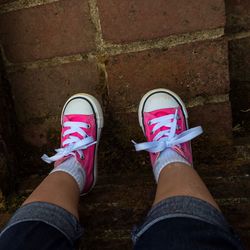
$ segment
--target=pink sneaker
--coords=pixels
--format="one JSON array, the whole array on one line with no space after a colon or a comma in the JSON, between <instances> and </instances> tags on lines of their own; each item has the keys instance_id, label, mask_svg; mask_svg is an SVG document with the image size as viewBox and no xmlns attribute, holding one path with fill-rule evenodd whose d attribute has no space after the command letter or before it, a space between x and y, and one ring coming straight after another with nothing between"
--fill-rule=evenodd
<instances>
[{"instance_id":1,"label":"pink sneaker","mask_svg":"<svg viewBox=\"0 0 250 250\"><path fill-rule=\"evenodd\" d=\"M83 93L79 93L69 98L65 104L62 111L61 118L62 131L61 134L61 148L54 150L58 153L51 157L43 154L42 159L48 163L55 162L55 168L57 166L70 157L74 157L80 164L84 170L86 175L85 180L85 184L83 190L83 194L87 193L94 187L97 176L97 150L103 124L103 115L101 107L97 99L90 95Z\"/></svg>"},{"instance_id":2,"label":"pink sneaker","mask_svg":"<svg viewBox=\"0 0 250 250\"><path fill-rule=\"evenodd\" d=\"M145 150L149 152L152 166L154 167L156 162L160 155L165 149L170 148L180 155L191 165L193 164L191 146L190 140L199 135L203 132L200 126L188 130L188 115L184 104L178 95L171 91L166 89L154 89L143 96L139 106L138 115L140 125L147 139L147 142L135 144L136 151Z\"/></svg>"}]
</instances>

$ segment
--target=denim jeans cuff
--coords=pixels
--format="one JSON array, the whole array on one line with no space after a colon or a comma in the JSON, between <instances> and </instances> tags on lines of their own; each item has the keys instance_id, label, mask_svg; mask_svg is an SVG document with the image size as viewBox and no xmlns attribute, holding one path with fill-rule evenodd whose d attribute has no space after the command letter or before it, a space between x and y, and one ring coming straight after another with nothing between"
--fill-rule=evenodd
<instances>
[{"instance_id":1,"label":"denim jeans cuff","mask_svg":"<svg viewBox=\"0 0 250 250\"><path fill-rule=\"evenodd\" d=\"M72 244L83 234L83 230L76 217L61 207L50 203L42 202L34 202L25 205L18 209L9 221L3 230L0 236L10 228L15 225L22 222L33 221L40 221L50 225L58 230L66 236L70 240Z\"/></svg>"},{"instance_id":2,"label":"denim jeans cuff","mask_svg":"<svg viewBox=\"0 0 250 250\"><path fill-rule=\"evenodd\" d=\"M177 196L165 199L153 206L149 212L144 223L139 227L134 229L132 233L132 239L134 244L140 236L156 223L163 220L170 218L180 217L191 218L203 221L217 226L229 232L230 231L230 227L226 220L221 212L207 202L200 199L189 196Z\"/></svg>"}]
</instances>

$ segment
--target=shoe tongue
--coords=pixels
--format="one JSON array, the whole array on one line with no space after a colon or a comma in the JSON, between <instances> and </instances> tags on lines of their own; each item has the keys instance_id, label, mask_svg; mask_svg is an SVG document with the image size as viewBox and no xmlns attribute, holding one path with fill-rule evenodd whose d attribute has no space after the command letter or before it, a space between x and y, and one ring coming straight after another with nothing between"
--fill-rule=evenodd
<instances>
[{"instance_id":1,"label":"shoe tongue","mask_svg":"<svg viewBox=\"0 0 250 250\"><path fill-rule=\"evenodd\" d=\"M150 113L156 118L158 118L162 116L173 114L175 114L177 108L169 108L165 109L161 109L153 111Z\"/></svg>"},{"instance_id":2,"label":"shoe tongue","mask_svg":"<svg viewBox=\"0 0 250 250\"><path fill-rule=\"evenodd\" d=\"M63 122L68 122L66 121L75 122L83 121L88 119L89 115L73 114L69 115L65 115L63 118Z\"/></svg>"},{"instance_id":3,"label":"shoe tongue","mask_svg":"<svg viewBox=\"0 0 250 250\"><path fill-rule=\"evenodd\" d=\"M65 115L63 119L64 122L72 121L76 121L79 120L79 115Z\"/></svg>"},{"instance_id":4,"label":"shoe tongue","mask_svg":"<svg viewBox=\"0 0 250 250\"><path fill-rule=\"evenodd\" d=\"M156 119L157 118L164 116L169 115L169 112L167 112L164 110L160 110L158 111L154 114Z\"/></svg>"}]
</instances>

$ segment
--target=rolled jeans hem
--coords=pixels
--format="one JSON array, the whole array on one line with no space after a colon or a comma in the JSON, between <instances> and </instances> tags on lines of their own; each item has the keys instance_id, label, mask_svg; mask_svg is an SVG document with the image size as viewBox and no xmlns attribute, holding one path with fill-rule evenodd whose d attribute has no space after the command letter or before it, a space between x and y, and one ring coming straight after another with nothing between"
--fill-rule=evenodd
<instances>
[{"instance_id":1,"label":"rolled jeans hem","mask_svg":"<svg viewBox=\"0 0 250 250\"><path fill-rule=\"evenodd\" d=\"M18 209L9 221L1 233L0 238L7 230L16 225L23 222L34 221L40 221L45 223L55 228L61 232L71 243L73 245L76 240L82 236L83 230L78 221L76 217L66 210L56 205L50 203L44 202L34 202L25 205Z\"/></svg>"},{"instance_id":2,"label":"rolled jeans hem","mask_svg":"<svg viewBox=\"0 0 250 250\"><path fill-rule=\"evenodd\" d=\"M178 217L191 218L206 222L215 225L228 232L230 232L231 228L224 217L222 213L206 201L194 197L188 196L174 196L161 201L152 207L148 214L144 223L139 227L134 229L132 233L132 238L134 245L139 237L144 233L150 228L158 222L167 219L174 218Z\"/></svg>"}]
</instances>

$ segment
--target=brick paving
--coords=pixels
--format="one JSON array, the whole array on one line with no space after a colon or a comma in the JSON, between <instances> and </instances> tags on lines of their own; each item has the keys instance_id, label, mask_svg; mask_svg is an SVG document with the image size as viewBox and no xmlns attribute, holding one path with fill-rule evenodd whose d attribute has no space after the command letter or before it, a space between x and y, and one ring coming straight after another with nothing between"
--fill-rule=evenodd
<instances>
[{"instance_id":1,"label":"brick paving","mask_svg":"<svg viewBox=\"0 0 250 250\"><path fill-rule=\"evenodd\" d=\"M174 0L167 1L162 0L154 1L146 1L142 0L136 1L121 1L117 2L112 0L107 0L105 1L99 0L98 3L103 34L105 40L117 43L121 43L147 39L161 38L169 35L189 32L197 30L201 30L210 29L218 27L223 27L225 23L225 14L224 1L220 0L205 1L199 0L190 0L188 6L185 0L174 1Z\"/></svg>"},{"instance_id":2,"label":"brick paving","mask_svg":"<svg viewBox=\"0 0 250 250\"><path fill-rule=\"evenodd\" d=\"M249 20L250 6L247 1L231 0L191 0L187 6L186 1L141 0L137 1L91 0L86 1L74 0L69 1L63 0L7 1L0 0L0 44L4 70L3 74L5 86L11 87L13 100L16 112L15 120L19 132L15 139L21 147L17 154L19 158L18 172L14 169L11 174L18 176L16 180L19 184L13 199L27 195L35 185L48 170L48 166L40 162L40 154L51 151L59 145L59 128L61 108L67 98L77 92L88 92L96 96L101 102L105 112L105 124L100 151L100 180L94 192L80 203L81 219L86 226L86 236L83 240L82 249L128 249L131 245L129 237L132 225L140 220L150 206L154 193L153 181L145 154L135 155L130 139L142 140L143 136L138 126L137 117L137 105L143 94L150 89L158 87L170 88L178 93L188 105L191 126L202 125L205 130L205 134L193 143L195 161L198 170L217 199L226 215L248 244L250 219L248 215L249 203L249 151L245 151L249 146L249 83L250 79L249 64ZM9 206L8 211L3 207L2 225L13 211ZM0 178L5 181L8 177L0 161ZM235 150L236 144L234 139L239 137L244 139L241 145ZM11 190L12 186L3 182L0 187ZM8 132L0 130L0 136ZM12 144L8 141L4 140L7 146Z\"/></svg>"},{"instance_id":3,"label":"brick paving","mask_svg":"<svg viewBox=\"0 0 250 250\"><path fill-rule=\"evenodd\" d=\"M86 1L73 0L71 1L64 0L55 3L19 10L15 12L11 12L4 14L0 17L0 30L1 42L5 48L5 52L8 60L15 63L20 62L32 61L40 59L51 58L57 56L63 56L82 52L86 52L95 49L94 36L95 38L95 30L89 18L88 6Z\"/></svg>"}]
</instances>

